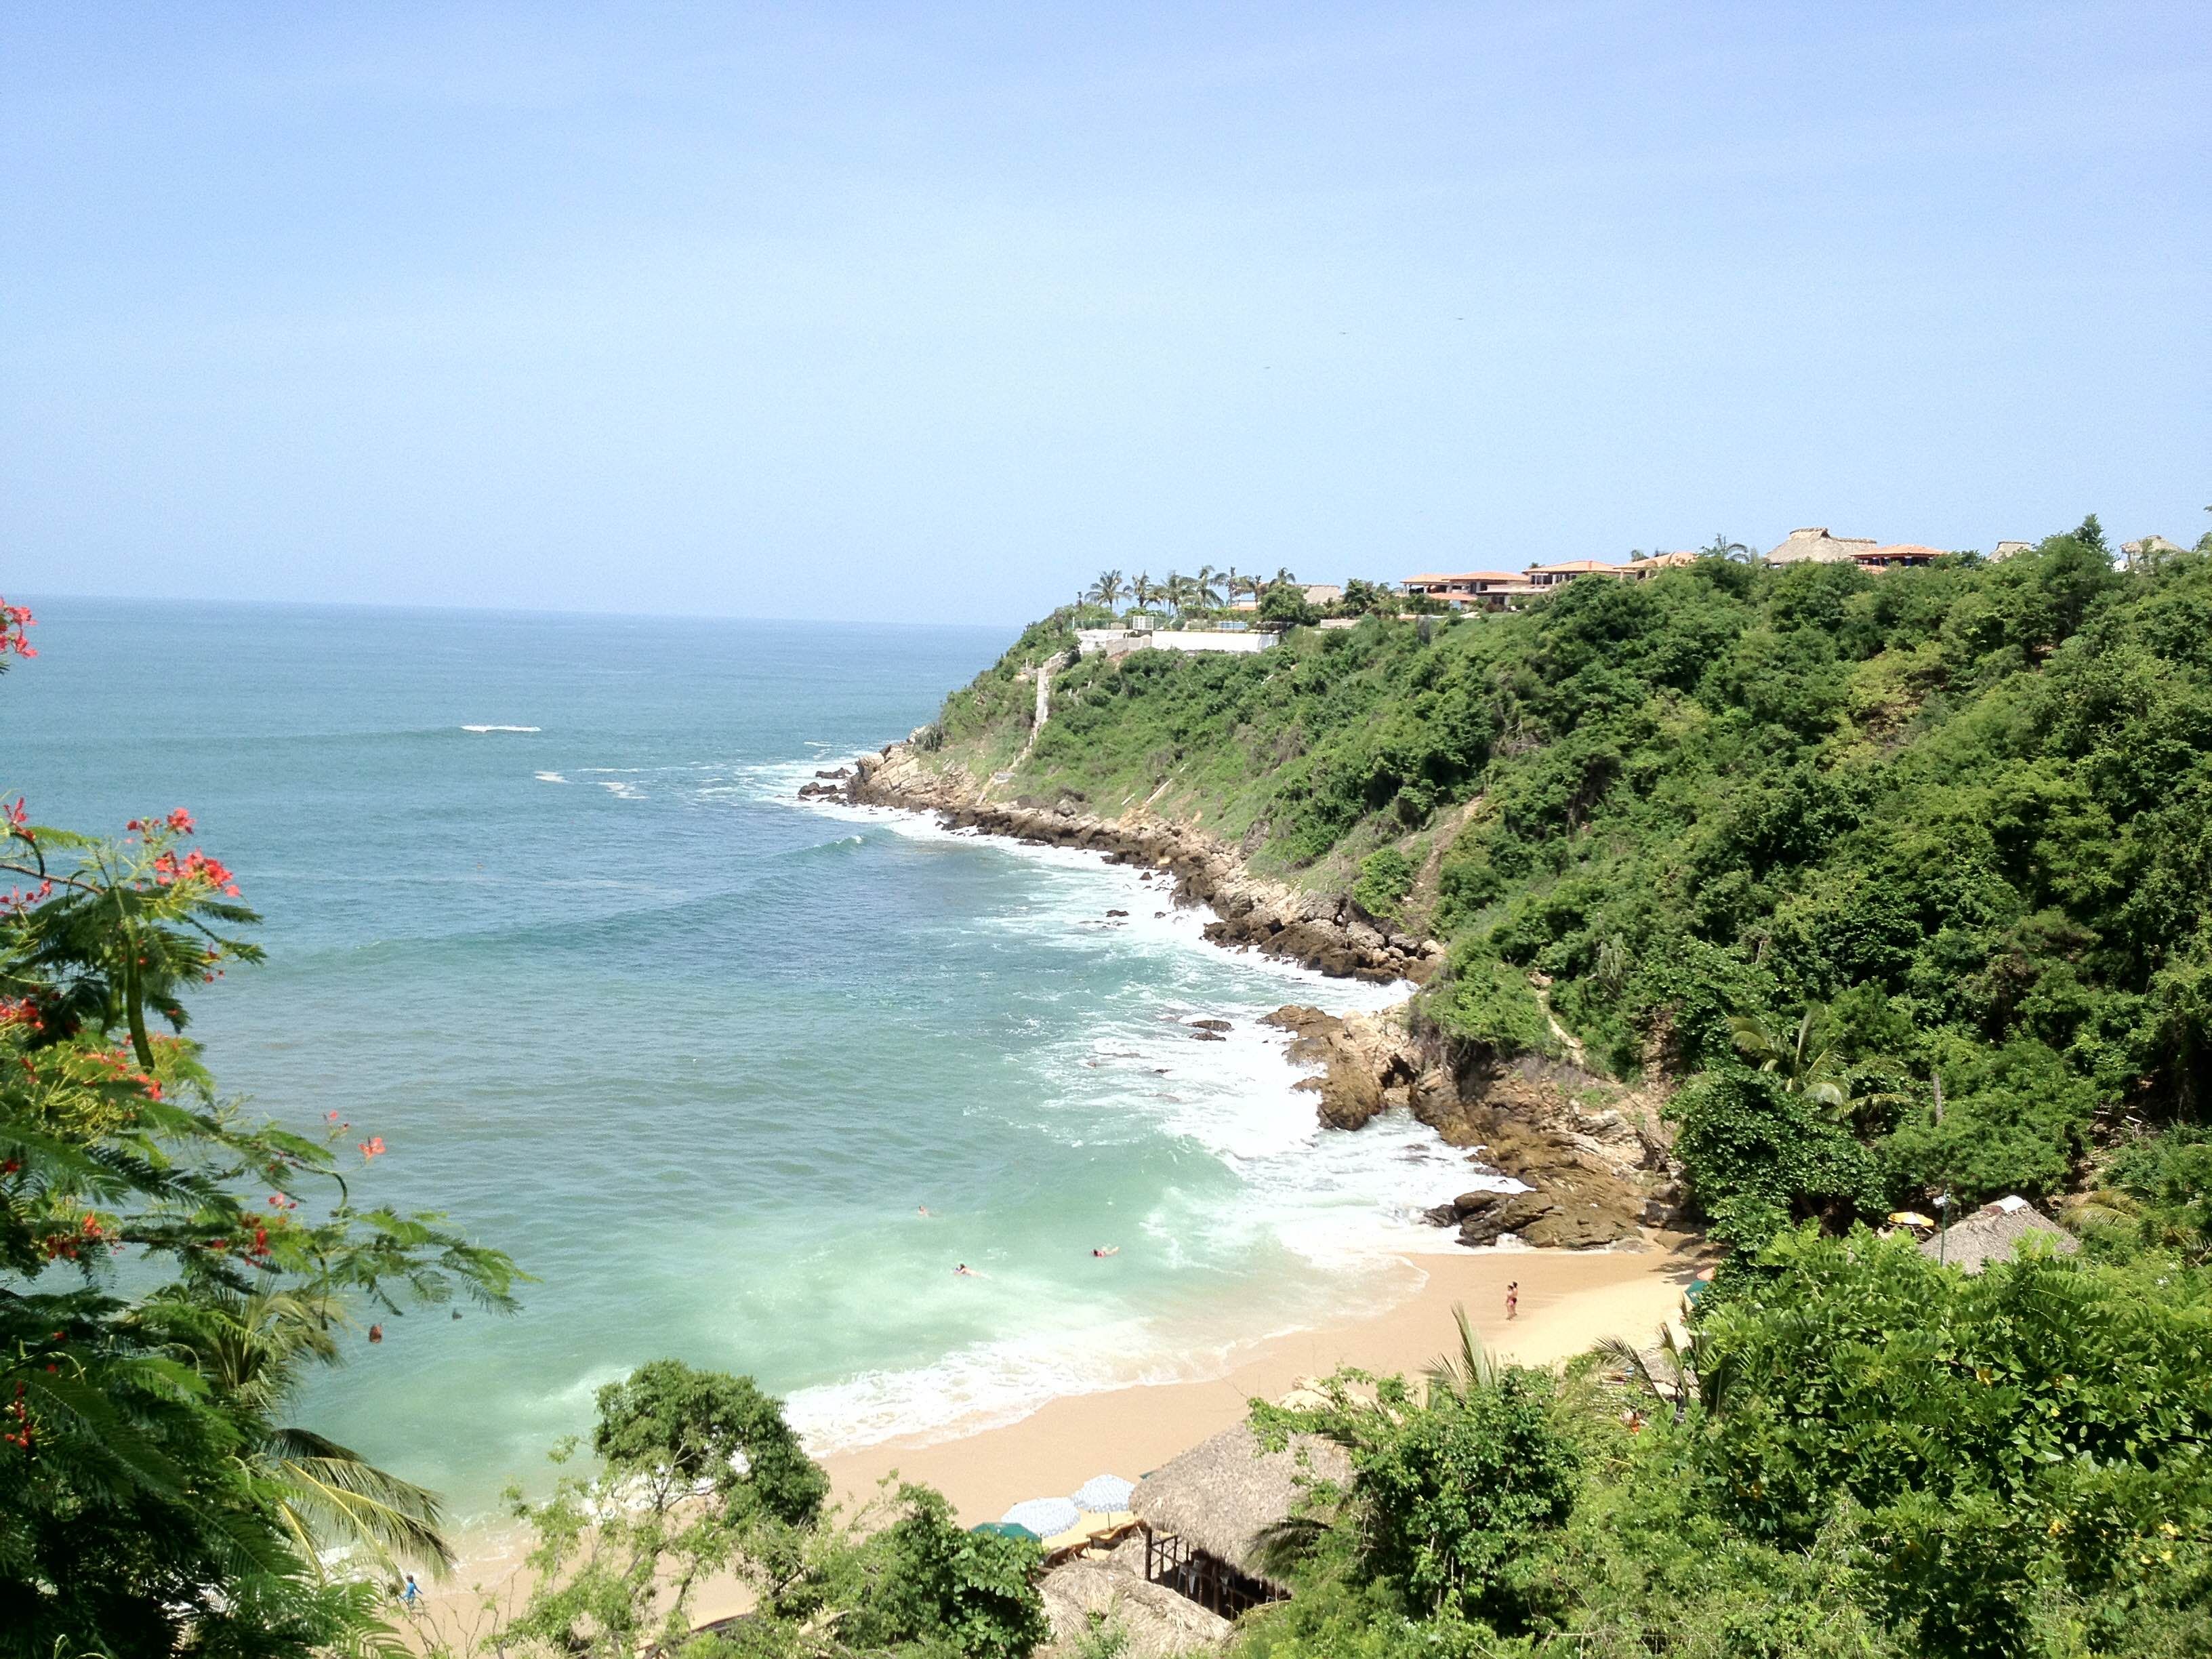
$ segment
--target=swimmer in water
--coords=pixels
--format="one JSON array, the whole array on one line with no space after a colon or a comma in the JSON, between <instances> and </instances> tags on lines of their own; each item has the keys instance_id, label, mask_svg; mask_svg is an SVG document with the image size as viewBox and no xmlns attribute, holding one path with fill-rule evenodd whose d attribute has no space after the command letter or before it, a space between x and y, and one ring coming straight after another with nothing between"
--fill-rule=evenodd
<instances>
[{"instance_id":1,"label":"swimmer in water","mask_svg":"<svg viewBox=\"0 0 2212 1659\"><path fill-rule=\"evenodd\" d=\"M1092 1256L1099 1258L1110 1257L1118 1254L1120 1246L1109 1246L1094 1248L1091 1252Z\"/></svg>"},{"instance_id":2,"label":"swimmer in water","mask_svg":"<svg viewBox=\"0 0 2212 1659\"><path fill-rule=\"evenodd\" d=\"M961 1263L956 1267L955 1272L957 1276L977 1277L982 1276L964 1263Z\"/></svg>"},{"instance_id":3,"label":"swimmer in water","mask_svg":"<svg viewBox=\"0 0 2212 1659\"><path fill-rule=\"evenodd\" d=\"M927 1205L917 1206L917 1214L921 1217L927 1218L931 1216L931 1212Z\"/></svg>"}]
</instances>

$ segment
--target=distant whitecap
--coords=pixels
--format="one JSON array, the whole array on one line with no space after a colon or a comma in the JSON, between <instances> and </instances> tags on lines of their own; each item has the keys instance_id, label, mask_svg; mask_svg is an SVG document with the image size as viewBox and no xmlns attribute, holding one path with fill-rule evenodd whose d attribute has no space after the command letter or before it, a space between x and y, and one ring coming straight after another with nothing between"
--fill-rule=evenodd
<instances>
[{"instance_id":1,"label":"distant whitecap","mask_svg":"<svg viewBox=\"0 0 2212 1659\"><path fill-rule=\"evenodd\" d=\"M542 728L533 726L489 724L463 725L459 729L471 733L507 732L535 733L540 732Z\"/></svg>"},{"instance_id":2,"label":"distant whitecap","mask_svg":"<svg viewBox=\"0 0 2212 1659\"><path fill-rule=\"evenodd\" d=\"M537 780L551 783L566 784L568 781L562 775L556 771L537 771L533 775Z\"/></svg>"}]
</instances>

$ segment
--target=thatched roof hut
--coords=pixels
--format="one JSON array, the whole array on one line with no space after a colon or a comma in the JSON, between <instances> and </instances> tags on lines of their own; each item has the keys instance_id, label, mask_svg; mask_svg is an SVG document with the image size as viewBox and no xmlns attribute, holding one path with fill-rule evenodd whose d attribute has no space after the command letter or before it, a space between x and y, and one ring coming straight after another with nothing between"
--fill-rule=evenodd
<instances>
[{"instance_id":1,"label":"thatched roof hut","mask_svg":"<svg viewBox=\"0 0 2212 1659\"><path fill-rule=\"evenodd\" d=\"M2032 1237L2045 1240L2046 1247L2060 1254L2073 1254L2081 1248L2075 1237L2045 1217L2025 1200L2013 1195L1989 1204L1942 1232L1920 1240L1918 1247L1923 1254L1971 1273L1978 1273L1991 1262L2011 1261L2023 1240Z\"/></svg>"},{"instance_id":2,"label":"thatched roof hut","mask_svg":"<svg viewBox=\"0 0 2212 1659\"><path fill-rule=\"evenodd\" d=\"M1165 1585L1147 1582L1142 1575L1146 1554L1140 1543L1103 1558L1080 1559L1048 1572L1041 1585L1053 1633L1051 1653L1074 1654L1097 1618L1119 1629L1125 1639L1124 1659L1170 1659L1224 1644L1231 1631L1231 1622Z\"/></svg>"},{"instance_id":3,"label":"thatched roof hut","mask_svg":"<svg viewBox=\"0 0 2212 1659\"><path fill-rule=\"evenodd\" d=\"M1269 1530L1291 1516L1306 1497L1305 1483L1319 1478L1342 1483L1349 1480L1349 1461L1340 1447L1311 1437L1295 1437L1283 1452L1264 1452L1249 1426L1241 1425L1212 1437L1142 1479L1131 1499L1132 1510L1155 1534L1174 1534L1190 1546L1255 1579L1269 1577L1261 1569L1261 1546Z\"/></svg>"}]
</instances>

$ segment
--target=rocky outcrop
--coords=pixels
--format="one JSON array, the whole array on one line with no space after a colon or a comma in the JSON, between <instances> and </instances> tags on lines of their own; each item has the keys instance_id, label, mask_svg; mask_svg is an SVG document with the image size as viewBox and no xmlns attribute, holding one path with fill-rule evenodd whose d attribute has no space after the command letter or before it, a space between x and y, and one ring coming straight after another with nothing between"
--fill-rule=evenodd
<instances>
[{"instance_id":1,"label":"rocky outcrop","mask_svg":"<svg viewBox=\"0 0 2212 1659\"><path fill-rule=\"evenodd\" d=\"M1486 1245L1509 1234L1534 1247L1588 1248L1641 1239L1644 1228L1671 1224L1678 1200L1656 1103L1570 1063L1530 1055L1502 1061L1485 1054L1458 1052L1434 1031L1418 1029L1405 1009L1340 1018L1294 1005L1278 1010L1267 1022L1291 1033L1291 1058L1317 1070L1297 1086L1313 1093L1322 1124L1354 1132L1386 1109L1401 1106L1470 1157L1471 1166L1513 1176L1533 1190L1507 1195L1471 1192L1435 1206L1431 1219L1458 1228L1462 1243ZM1443 963L1440 944L1368 915L1346 896L1305 893L1247 873L1239 853L1194 827L1149 817L1141 809L1107 820L1075 800L991 802L964 773L930 763L916 741L862 759L842 787L852 802L934 812L945 824L1042 843L1093 849L1171 880L1178 904L1206 903L1218 917L1204 929L1209 940L1259 949L1340 977L1425 982ZM1194 1022L1198 1040L1218 1035Z\"/></svg>"},{"instance_id":2,"label":"rocky outcrop","mask_svg":"<svg viewBox=\"0 0 2212 1659\"><path fill-rule=\"evenodd\" d=\"M1320 1120L1328 1127L1356 1131L1390 1105L1412 1106L1416 1090L1449 1088L1449 1078L1431 1071L1426 1076L1400 1010L1382 1015L1332 1016L1313 1007L1292 1005L1281 1007L1261 1022L1291 1033L1290 1058L1321 1070L1294 1086L1317 1095Z\"/></svg>"},{"instance_id":3,"label":"rocky outcrop","mask_svg":"<svg viewBox=\"0 0 2212 1659\"><path fill-rule=\"evenodd\" d=\"M1155 868L1171 876L1177 903L1210 905L1218 919L1206 927L1206 938L1225 945L1246 945L1332 975L1371 981L1426 982L1443 961L1441 945L1369 916L1346 896L1305 892L1247 873L1240 853L1194 827L1149 817L1139 810L1109 820L1084 810L1074 801L994 803L957 769L932 768L909 742L862 759L844 789L853 802L935 812L945 824L1041 843L1097 850L1117 862Z\"/></svg>"},{"instance_id":4,"label":"rocky outcrop","mask_svg":"<svg viewBox=\"0 0 2212 1659\"><path fill-rule=\"evenodd\" d=\"M1331 1127L1355 1131L1389 1107L1404 1107L1482 1169L1513 1177L1533 1190L1508 1195L1487 1189L1468 1192L1431 1210L1431 1220L1458 1228L1462 1243L1488 1245L1508 1233L1534 1247L1581 1249L1641 1239L1644 1228L1669 1224L1679 1200L1653 1102L1575 1068L1532 1056L1509 1063L1455 1058L1435 1034L1417 1030L1403 1008L1379 1015L1331 1016L1311 1007L1287 1006L1265 1020L1291 1034L1291 1057L1319 1071L1297 1086L1316 1094L1320 1121Z\"/></svg>"}]
</instances>

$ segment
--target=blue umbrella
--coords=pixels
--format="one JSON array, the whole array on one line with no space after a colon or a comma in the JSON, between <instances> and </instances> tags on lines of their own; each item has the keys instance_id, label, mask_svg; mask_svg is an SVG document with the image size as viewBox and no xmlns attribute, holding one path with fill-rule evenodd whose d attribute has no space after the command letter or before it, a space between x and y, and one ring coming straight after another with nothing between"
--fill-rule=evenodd
<instances>
[{"instance_id":1,"label":"blue umbrella","mask_svg":"<svg viewBox=\"0 0 2212 1659\"><path fill-rule=\"evenodd\" d=\"M1112 1474L1101 1474L1091 1479L1071 1495L1071 1500L1082 1510L1111 1513L1127 1510L1134 1489L1133 1483Z\"/></svg>"},{"instance_id":2,"label":"blue umbrella","mask_svg":"<svg viewBox=\"0 0 2212 1659\"><path fill-rule=\"evenodd\" d=\"M1074 1528L1080 1516L1077 1505L1066 1498L1040 1498L1015 1504L1001 1516L1001 1521L1030 1528L1039 1538L1052 1536Z\"/></svg>"}]
</instances>

